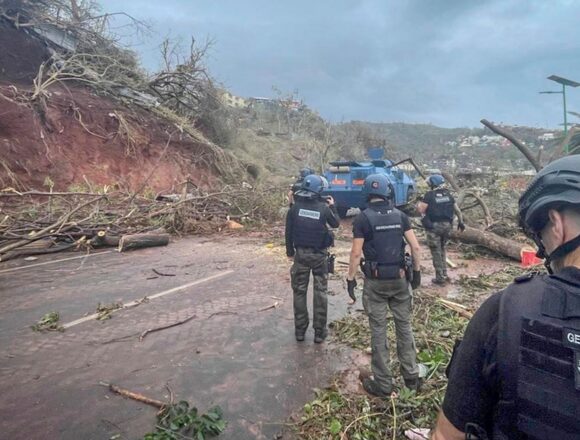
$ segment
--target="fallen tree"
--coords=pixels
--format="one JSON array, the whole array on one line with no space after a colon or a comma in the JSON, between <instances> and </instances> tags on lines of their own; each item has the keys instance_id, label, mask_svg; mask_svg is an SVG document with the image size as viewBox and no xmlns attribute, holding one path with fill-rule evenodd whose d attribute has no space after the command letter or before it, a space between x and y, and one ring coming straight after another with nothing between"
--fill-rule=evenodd
<instances>
[{"instance_id":1,"label":"fallen tree","mask_svg":"<svg viewBox=\"0 0 580 440\"><path fill-rule=\"evenodd\" d=\"M467 244L476 244L508 257L517 261L521 261L521 251L527 247L526 245L513 240L511 240L488 231L477 229L466 225L465 231L452 231L451 238L455 239Z\"/></svg>"}]
</instances>

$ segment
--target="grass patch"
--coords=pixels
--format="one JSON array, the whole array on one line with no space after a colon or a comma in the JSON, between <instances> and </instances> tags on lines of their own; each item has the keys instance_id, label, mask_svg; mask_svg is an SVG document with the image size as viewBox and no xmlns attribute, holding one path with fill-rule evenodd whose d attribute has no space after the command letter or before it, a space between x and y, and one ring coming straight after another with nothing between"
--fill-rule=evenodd
<instances>
[{"instance_id":1,"label":"grass patch","mask_svg":"<svg viewBox=\"0 0 580 440\"><path fill-rule=\"evenodd\" d=\"M468 321L440 304L432 297L419 295L415 300L412 319L418 353L417 360L428 367L427 380L418 394L403 387L400 378L395 379L399 389L397 397L384 399L372 398L366 395L351 395L341 392L339 385L335 384L329 389L318 391L314 400L304 406L297 422L291 426L299 439L320 439L337 440L346 438L350 439L369 440L391 438L404 438L404 431L412 428L431 427L434 423L443 399L447 382L445 375L445 369L451 357L455 340L462 337ZM370 345L370 331L367 317L362 313L356 313L335 321L332 325L334 339L357 350L366 350ZM390 366L392 372L395 377L400 375L399 363L395 355L396 347L394 322L389 318L388 325L388 338L392 356Z\"/></svg>"}]
</instances>

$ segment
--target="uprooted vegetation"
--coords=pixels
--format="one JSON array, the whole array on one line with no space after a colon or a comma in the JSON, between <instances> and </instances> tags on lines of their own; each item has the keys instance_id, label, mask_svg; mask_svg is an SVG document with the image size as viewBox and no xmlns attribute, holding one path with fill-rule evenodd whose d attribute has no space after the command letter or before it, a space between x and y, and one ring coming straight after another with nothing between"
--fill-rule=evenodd
<instances>
[{"instance_id":1,"label":"uprooted vegetation","mask_svg":"<svg viewBox=\"0 0 580 440\"><path fill-rule=\"evenodd\" d=\"M391 354L390 369L396 379L395 384L400 391L389 399L372 398L363 393L354 393L344 385L344 381L340 375L329 388L316 391L316 395L289 424L300 439L326 439L330 440L361 439L405 438L404 431L411 429L432 427L442 403L447 383L445 372L454 349L455 341L462 338L473 308L492 292L497 291L509 284L514 276L521 274L521 269L515 265L507 265L492 273L471 277L461 276L457 285L461 292L461 301L469 306L446 300L432 294L426 289L422 289L415 295L412 322L418 354L416 359L427 367L426 380L419 394L404 388L399 375L399 364L397 359L394 321L389 318L387 335ZM333 339L341 345L345 345L358 352L370 354L370 331L368 319L363 313L356 312L331 323Z\"/></svg>"},{"instance_id":2,"label":"uprooted vegetation","mask_svg":"<svg viewBox=\"0 0 580 440\"><path fill-rule=\"evenodd\" d=\"M108 183L121 181L134 188L151 169L159 169L159 175L149 179L147 185L160 190L188 177L198 184L212 185L218 177L229 181L252 179L246 172L247 166L215 143L221 139L220 127L211 116L222 108L213 81L204 65L204 58L209 46L192 41L187 50L176 43L166 41L163 51L165 65L160 71L149 74L141 68L134 53L119 46L110 25L114 14L102 14L97 3L59 0L21 1L0 0L0 33L6 37L6 61L16 59L0 76L0 100L6 108L6 124L0 124L0 138L6 144L7 152L0 165L0 184L26 190L49 175L59 189L81 181L86 174L92 182ZM142 23L130 18L131 25L138 31L146 30ZM36 55L24 63L24 50ZM135 167L140 161L145 167Z\"/></svg>"},{"instance_id":3,"label":"uprooted vegetation","mask_svg":"<svg viewBox=\"0 0 580 440\"><path fill-rule=\"evenodd\" d=\"M99 191L82 188L75 192L36 192L20 193L14 190L0 192L4 216L0 221L0 262L18 256L51 253L66 250L88 250L105 246L120 246L124 235L160 231L178 234L212 233L228 227L230 219L250 225L275 220L279 215L278 208L282 201L282 192L267 188L254 188L248 185L228 185L215 192L208 192L184 181L182 193L164 195L128 193L106 187Z\"/></svg>"},{"instance_id":4,"label":"uprooted vegetation","mask_svg":"<svg viewBox=\"0 0 580 440\"><path fill-rule=\"evenodd\" d=\"M445 369L450 359L456 338L461 338L468 320L452 311L433 297L420 295L414 300L413 324L418 352L418 361L427 366L428 371L425 383L418 394L403 387L401 383L397 383L400 389L397 395L389 399L370 398L366 395L350 394L344 390L339 380L330 388L318 391L315 399L304 406L302 412L296 421L292 423L293 430L303 439L323 439L336 440L349 438L358 439L404 438L404 431L413 428L432 426L443 399L446 385ZM368 350L370 342L370 331L367 318L362 312L344 317L332 324L334 337L339 343L344 344L356 350ZM389 347L392 347L391 353L395 353L394 322L389 319L388 328ZM392 357L390 367L394 375L398 376L399 366L397 358Z\"/></svg>"}]
</instances>

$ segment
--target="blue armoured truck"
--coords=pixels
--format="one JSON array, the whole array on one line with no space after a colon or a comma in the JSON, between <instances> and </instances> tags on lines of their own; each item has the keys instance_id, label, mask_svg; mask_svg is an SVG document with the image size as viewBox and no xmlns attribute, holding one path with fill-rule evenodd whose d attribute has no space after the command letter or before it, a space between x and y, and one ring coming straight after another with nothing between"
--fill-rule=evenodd
<instances>
[{"instance_id":1,"label":"blue armoured truck","mask_svg":"<svg viewBox=\"0 0 580 440\"><path fill-rule=\"evenodd\" d=\"M413 200L416 192L416 182L390 160L381 159L383 153L382 149L369 149L370 161L339 161L331 162L324 174L329 184L329 188L322 195L333 196L339 214L343 219L350 208L357 208L364 209L366 205L365 197L362 192L363 185L367 176L376 173L385 174L392 184L395 196L395 206L403 207Z\"/></svg>"}]
</instances>

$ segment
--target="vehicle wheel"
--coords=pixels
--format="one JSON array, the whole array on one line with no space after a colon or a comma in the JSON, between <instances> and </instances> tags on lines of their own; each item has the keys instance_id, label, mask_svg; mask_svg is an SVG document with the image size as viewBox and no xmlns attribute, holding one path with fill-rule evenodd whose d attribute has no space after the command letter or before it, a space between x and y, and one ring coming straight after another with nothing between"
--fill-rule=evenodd
<instances>
[{"instance_id":1,"label":"vehicle wheel","mask_svg":"<svg viewBox=\"0 0 580 440\"><path fill-rule=\"evenodd\" d=\"M342 219L346 218L349 208L347 207L337 207L337 211L340 218Z\"/></svg>"}]
</instances>

